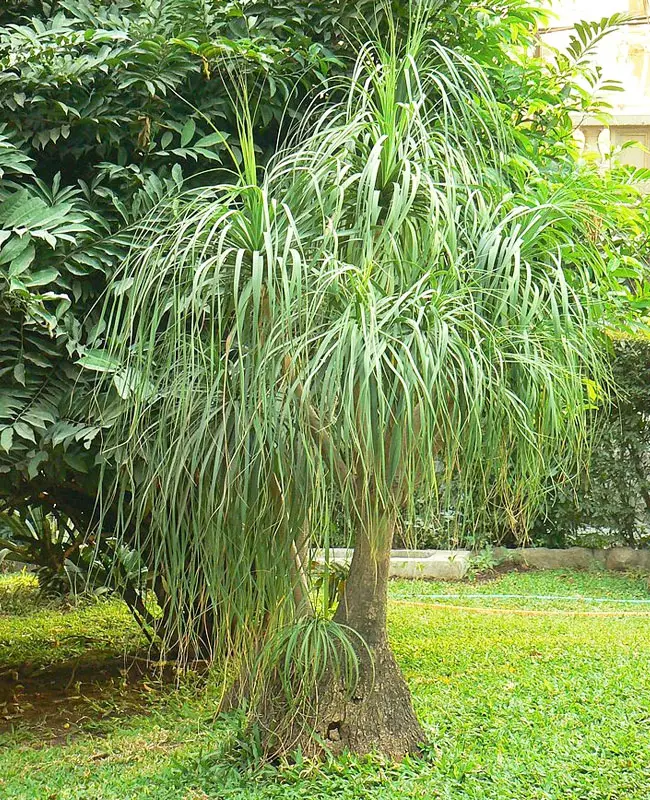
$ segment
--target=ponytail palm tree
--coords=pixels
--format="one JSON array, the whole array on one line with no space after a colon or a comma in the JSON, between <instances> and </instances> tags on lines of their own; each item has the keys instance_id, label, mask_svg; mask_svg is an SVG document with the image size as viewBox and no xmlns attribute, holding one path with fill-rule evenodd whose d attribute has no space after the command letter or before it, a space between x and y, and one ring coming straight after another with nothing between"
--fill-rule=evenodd
<instances>
[{"instance_id":1,"label":"ponytail palm tree","mask_svg":"<svg viewBox=\"0 0 650 800\"><path fill-rule=\"evenodd\" d=\"M112 438L105 449L120 469L117 496L123 530L136 531L153 571L166 588L165 633L179 655L232 656L258 680L241 682L254 696L269 748L277 752L301 744L309 750L346 747L361 752L377 750L398 756L414 750L423 737L386 634L386 599L390 552L395 530L411 516L416 495L436 511L441 489L453 478L473 500L463 517L474 520L497 504L516 529L539 501L549 469L569 478L577 468L584 442L587 389L603 378L595 315L589 295L601 266L597 247L585 234L595 212L573 195L545 198L508 194L499 164L509 145L482 72L414 31L405 47L370 45L362 50L343 105L311 113L295 143L263 171L256 168L243 110L244 170L237 180L170 200L150 218L122 274L106 316L117 392ZM335 516L355 545L349 577L332 620L310 586L305 553L326 541Z\"/></svg>"}]
</instances>

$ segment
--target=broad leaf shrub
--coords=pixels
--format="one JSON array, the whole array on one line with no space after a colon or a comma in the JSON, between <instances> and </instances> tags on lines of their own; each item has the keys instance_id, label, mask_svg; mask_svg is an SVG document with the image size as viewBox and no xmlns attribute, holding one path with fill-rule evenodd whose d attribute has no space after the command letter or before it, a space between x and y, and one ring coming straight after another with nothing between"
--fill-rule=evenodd
<instances>
[{"instance_id":1,"label":"broad leaf shrub","mask_svg":"<svg viewBox=\"0 0 650 800\"><path fill-rule=\"evenodd\" d=\"M233 166L229 158L239 159L228 73L236 68L264 86L258 109L258 148L272 153L284 116L294 114L303 96L342 63L309 26L310 14L298 3L291 18L270 17L262 3L245 12L235 4L216 5L190 0L163 3L120 0L110 4L69 0L58 3L17 4L14 10L4 10L0 42L0 268L0 494L11 506L46 500L41 491L65 488L66 500L78 507L78 493L94 496L99 425L81 399L105 364L95 352L102 343L102 327L95 310L96 301L131 243L130 227L167 194L178 191L184 181L210 181L208 170ZM74 404L70 401L71 388L77 389Z\"/></svg>"},{"instance_id":2,"label":"broad leaf shrub","mask_svg":"<svg viewBox=\"0 0 650 800\"><path fill-rule=\"evenodd\" d=\"M30 517L32 505L64 518L81 535L93 527L102 425L86 399L92 392L97 374L110 367L101 353L104 331L96 309L106 285L133 242L133 227L158 201L186 186L223 180L240 156L232 93L232 74L245 75L256 99L255 142L261 164L273 153L285 130L301 117L312 93L333 86L354 58L357 32L387 24L381 8L369 0L355 2L215 3L198 0L116 0L107 4L93 0L19 0L0 8L0 509ZM494 54L509 39L509 25L532 25L539 13L519 0L486 4L479 10L465 0L440 3L435 33L448 44ZM396 19L407 21L408 5L395 4ZM111 391L117 395L126 388L117 380Z\"/></svg>"},{"instance_id":3,"label":"broad leaf shrub","mask_svg":"<svg viewBox=\"0 0 650 800\"><path fill-rule=\"evenodd\" d=\"M273 153L284 131L301 116L312 91L336 87L336 76L347 69L356 51L356 34L386 24L381 8L369 0L355 2L215 3L198 0L113 0L62 0L56 3L22 0L0 9L0 492L0 502L15 509L32 503L61 506L83 529L95 498L101 424L83 398L89 394L97 373L109 367L99 354L104 334L97 313L97 301L132 242L132 227L161 199L185 186L222 180L240 156L232 94L233 74L246 76L256 99L255 142L261 164ZM509 37L510 25L532 25L539 14L520 0L484 4L479 10L466 0L440 3L435 32L442 41L468 49L475 43L491 59ZM407 4L395 4L396 19L408 20Z\"/></svg>"}]
</instances>

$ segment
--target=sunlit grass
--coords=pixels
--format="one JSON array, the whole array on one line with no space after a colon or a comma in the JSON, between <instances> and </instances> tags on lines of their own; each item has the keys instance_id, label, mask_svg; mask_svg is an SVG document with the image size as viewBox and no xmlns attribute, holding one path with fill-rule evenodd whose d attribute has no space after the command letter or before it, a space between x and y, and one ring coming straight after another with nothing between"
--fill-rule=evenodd
<instances>
[{"instance_id":1,"label":"sunlit grass","mask_svg":"<svg viewBox=\"0 0 650 800\"><path fill-rule=\"evenodd\" d=\"M69 740L42 745L42 731L0 736L0 796L5 800L88 800L125 800L286 799L468 800L645 800L650 779L650 685L650 617L515 614L506 610L492 614L423 605L391 603L389 635L414 695L415 705L430 738L421 759L394 765L372 760L345 759L330 765L269 767L254 775L238 754L222 750L237 730L232 720L215 718L217 688L189 679L176 690L164 689L145 714L105 722ZM433 583L397 581L391 584L391 595L456 593L586 596L641 600L648 595L644 577L553 571L505 574L492 582ZM47 611L0 621L15 626L3 629L5 637L27 623L43 657L46 644L67 615L90 642L104 642L107 632L114 648L130 640L114 602L93 607L69 612ZM516 605L520 611L534 606L525 596Z\"/></svg>"},{"instance_id":2,"label":"sunlit grass","mask_svg":"<svg viewBox=\"0 0 650 800\"><path fill-rule=\"evenodd\" d=\"M94 656L101 659L135 650L143 642L140 631L125 604L119 600L93 600L85 597L77 606L67 605L61 601L49 603L38 595L38 586L34 577L27 573L0 577L0 666L12 668L28 662L33 669L69 661L74 658Z\"/></svg>"},{"instance_id":3,"label":"sunlit grass","mask_svg":"<svg viewBox=\"0 0 650 800\"><path fill-rule=\"evenodd\" d=\"M417 580L413 581L397 580L390 583L390 596L395 600L478 607L483 608L505 608L546 611L555 610L561 611L648 614L650 619L650 594L647 577L642 575L615 574L604 571L584 572L574 572L566 570L533 571L528 572L514 572L460 582Z\"/></svg>"},{"instance_id":4,"label":"sunlit grass","mask_svg":"<svg viewBox=\"0 0 650 800\"><path fill-rule=\"evenodd\" d=\"M0 575L0 615L30 613L37 607L42 604L42 600L39 596L38 583L34 575L24 571L23 572Z\"/></svg>"}]
</instances>

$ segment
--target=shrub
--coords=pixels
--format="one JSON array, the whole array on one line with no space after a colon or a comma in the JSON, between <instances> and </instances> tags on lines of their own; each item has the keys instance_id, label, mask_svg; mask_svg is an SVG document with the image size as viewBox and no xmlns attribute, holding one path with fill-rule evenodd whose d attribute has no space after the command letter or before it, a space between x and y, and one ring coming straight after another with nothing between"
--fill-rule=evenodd
<instances>
[{"instance_id":1,"label":"shrub","mask_svg":"<svg viewBox=\"0 0 650 800\"><path fill-rule=\"evenodd\" d=\"M646 338L618 338L613 344L613 370L619 393L618 400L608 412L594 420L594 437L589 470L583 476L578 491L565 491L558 488L545 513L535 524L531 535L535 543L562 546L578 544L587 546L638 545L650 543L650 390L650 341Z\"/></svg>"}]
</instances>

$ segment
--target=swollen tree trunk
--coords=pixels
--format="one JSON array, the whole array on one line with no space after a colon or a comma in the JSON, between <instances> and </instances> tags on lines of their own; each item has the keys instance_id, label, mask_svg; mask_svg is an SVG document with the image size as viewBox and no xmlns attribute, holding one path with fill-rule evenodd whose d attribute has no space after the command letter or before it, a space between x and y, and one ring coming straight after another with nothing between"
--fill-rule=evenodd
<instances>
[{"instance_id":1,"label":"swollen tree trunk","mask_svg":"<svg viewBox=\"0 0 650 800\"><path fill-rule=\"evenodd\" d=\"M366 532L360 529L356 537L354 554L344 592L335 615L335 621L350 628L354 632L351 637L359 661L359 679L351 693L344 684L344 679L333 670L327 673L319 686L314 688L314 696L319 699L310 720L280 722L281 714L277 708L266 719L266 732L274 742L270 751L279 754L299 747L305 755L319 757L327 751L334 754L347 750L360 754L378 753L397 759L416 752L424 739L424 733L414 714L410 692L389 646L387 634L387 595L393 523L384 522L385 529L374 536L374 549Z\"/></svg>"},{"instance_id":2,"label":"swollen tree trunk","mask_svg":"<svg viewBox=\"0 0 650 800\"><path fill-rule=\"evenodd\" d=\"M360 664L359 682L352 697L346 699L342 693L333 693L331 705L322 704L318 714L321 737L333 743L340 742L339 746L360 753L379 752L397 759L416 751L424 739L424 733L414 714L410 692L389 645L387 633L387 598L390 557L394 525L386 520L384 530L379 532L374 551L365 531L358 531L349 575L341 601L335 615L335 621L350 628L360 636L364 644L356 648Z\"/></svg>"}]
</instances>

